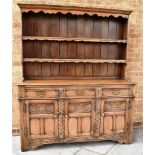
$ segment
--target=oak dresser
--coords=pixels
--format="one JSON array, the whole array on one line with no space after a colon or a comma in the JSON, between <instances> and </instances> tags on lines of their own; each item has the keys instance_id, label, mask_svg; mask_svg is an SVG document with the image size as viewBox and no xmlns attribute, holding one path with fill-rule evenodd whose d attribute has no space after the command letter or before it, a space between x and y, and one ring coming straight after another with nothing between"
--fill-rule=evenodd
<instances>
[{"instance_id":1,"label":"oak dresser","mask_svg":"<svg viewBox=\"0 0 155 155\"><path fill-rule=\"evenodd\" d=\"M85 142L109 140L116 141L120 143L131 143L132 135L132 120L134 96L134 87L135 83L126 80L127 53L128 51L128 22L131 11L81 7L70 6L19 4L22 15L22 37L23 49L22 54L23 76L23 82L19 84L18 89L19 90L18 97L20 106L21 118L21 147L22 151L33 149L45 144L62 143Z\"/></svg>"}]
</instances>

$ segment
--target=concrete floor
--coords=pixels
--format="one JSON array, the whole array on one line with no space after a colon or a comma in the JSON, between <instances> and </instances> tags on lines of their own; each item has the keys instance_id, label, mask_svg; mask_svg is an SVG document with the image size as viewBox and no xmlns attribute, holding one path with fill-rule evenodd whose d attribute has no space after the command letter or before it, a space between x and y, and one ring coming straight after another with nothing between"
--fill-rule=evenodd
<instances>
[{"instance_id":1,"label":"concrete floor","mask_svg":"<svg viewBox=\"0 0 155 155\"><path fill-rule=\"evenodd\" d=\"M13 137L13 146L12 155L142 155L143 153L143 133L142 129L134 129L133 132L133 143L128 145L126 144L120 144L116 142L110 142L110 141L86 143L65 144L61 144L47 145L41 147L35 150L30 151L26 152L21 152L20 149L20 143L19 136Z\"/></svg>"}]
</instances>

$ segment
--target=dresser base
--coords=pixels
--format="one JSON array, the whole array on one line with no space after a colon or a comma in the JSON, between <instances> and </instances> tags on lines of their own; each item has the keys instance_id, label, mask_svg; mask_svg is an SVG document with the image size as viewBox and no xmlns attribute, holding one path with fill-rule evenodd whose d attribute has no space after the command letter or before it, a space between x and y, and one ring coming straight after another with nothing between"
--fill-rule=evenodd
<instances>
[{"instance_id":1,"label":"dresser base","mask_svg":"<svg viewBox=\"0 0 155 155\"><path fill-rule=\"evenodd\" d=\"M49 144L66 143L86 142L101 141L109 140L110 141L116 141L123 144L123 143L127 144L131 143L132 135L132 124L133 102L134 95L133 94L133 83L129 83L128 81L87 81L50 81L50 83L44 82L25 82L19 86L19 98L21 117L21 147L22 151L25 151L37 148L43 145Z\"/></svg>"}]
</instances>

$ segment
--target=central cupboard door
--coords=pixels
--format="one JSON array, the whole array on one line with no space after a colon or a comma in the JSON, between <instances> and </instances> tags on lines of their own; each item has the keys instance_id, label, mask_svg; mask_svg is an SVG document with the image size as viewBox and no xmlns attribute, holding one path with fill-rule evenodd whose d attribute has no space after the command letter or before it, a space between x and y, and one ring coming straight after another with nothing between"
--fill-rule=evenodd
<instances>
[{"instance_id":1,"label":"central cupboard door","mask_svg":"<svg viewBox=\"0 0 155 155\"><path fill-rule=\"evenodd\" d=\"M93 100L87 99L67 99L69 100L65 100L65 137L72 137L87 136L91 136L92 125L93 123Z\"/></svg>"},{"instance_id":2,"label":"central cupboard door","mask_svg":"<svg viewBox=\"0 0 155 155\"><path fill-rule=\"evenodd\" d=\"M27 123L29 130L29 134L30 138L44 138L49 137L54 138L58 137L58 116L57 114L58 110L58 106L57 101L53 100L29 100L27 104L28 108L27 115L28 116Z\"/></svg>"}]
</instances>

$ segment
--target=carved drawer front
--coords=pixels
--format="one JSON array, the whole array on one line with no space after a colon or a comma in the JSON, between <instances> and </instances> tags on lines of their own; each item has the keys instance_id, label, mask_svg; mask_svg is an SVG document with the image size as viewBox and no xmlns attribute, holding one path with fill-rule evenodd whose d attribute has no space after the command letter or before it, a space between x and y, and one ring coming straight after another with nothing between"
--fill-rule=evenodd
<instances>
[{"instance_id":1,"label":"carved drawer front","mask_svg":"<svg viewBox=\"0 0 155 155\"><path fill-rule=\"evenodd\" d=\"M31 138L40 137L40 138L47 137L58 137L58 117L57 112L58 114L58 108L57 101L51 101L43 100L39 101L35 100L30 100L32 101L28 101L28 111L27 111L29 118L28 122L29 130L29 134Z\"/></svg>"},{"instance_id":2,"label":"carved drawer front","mask_svg":"<svg viewBox=\"0 0 155 155\"><path fill-rule=\"evenodd\" d=\"M103 91L103 95L106 96L126 96L130 95L129 90L130 89L128 89L115 88L111 89L104 89Z\"/></svg>"},{"instance_id":3,"label":"carved drawer front","mask_svg":"<svg viewBox=\"0 0 155 155\"><path fill-rule=\"evenodd\" d=\"M83 136L90 136L91 131L92 119L92 100L86 99L70 99L65 101L65 135L66 137Z\"/></svg>"},{"instance_id":4,"label":"carved drawer front","mask_svg":"<svg viewBox=\"0 0 155 155\"><path fill-rule=\"evenodd\" d=\"M75 89L71 90L66 90L66 96L69 97L90 97L94 96L94 91L90 89Z\"/></svg>"},{"instance_id":5,"label":"carved drawer front","mask_svg":"<svg viewBox=\"0 0 155 155\"><path fill-rule=\"evenodd\" d=\"M125 129L125 124L127 111L127 107L128 105L126 99L125 100L123 99L108 99L104 101L101 106L101 118L100 133L103 134L111 134L116 132L117 133L124 133Z\"/></svg>"},{"instance_id":6,"label":"carved drawer front","mask_svg":"<svg viewBox=\"0 0 155 155\"><path fill-rule=\"evenodd\" d=\"M58 92L57 91L57 90L43 89L26 89L25 91L25 95L26 97L30 97L34 98L32 97L37 98L44 98L57 97Z\"/></svg>"}]
</instances>

